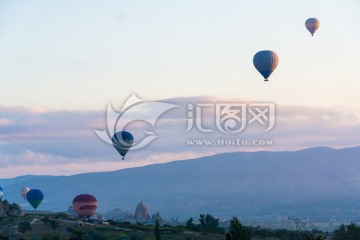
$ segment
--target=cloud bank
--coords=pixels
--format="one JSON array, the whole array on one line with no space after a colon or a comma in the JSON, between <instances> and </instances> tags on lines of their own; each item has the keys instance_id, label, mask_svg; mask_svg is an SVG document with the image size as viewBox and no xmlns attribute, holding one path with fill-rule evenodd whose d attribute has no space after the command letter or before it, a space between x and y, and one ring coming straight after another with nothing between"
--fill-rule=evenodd
<instances>
[{"instance_id":1,"label":"cloud bank","mask_svg":"<svg viewBox=\"0 0 360 240\"><path fill-rule=\"evenodd\" d=\"M215 104L239 103L250 104L250 100L216 98L208 97L194 97L190 98L177 98L162 100L162 102L171 103L178 106L161 115L154 126L144 121L135 121L126 126L129 131L133 133L135 139L142 139L146 137L146 132L154 132L158 137L144 148L129 152L124 162L112 146L102 141L95 133L95 129L107 129L106 110L100 111L53 111L40 106L36 106L28 108L20 107L0 107L0 178L6 178L29 174L50 175L69 175L77 173L99 171L108 171L176 160L189 159L224 152L249 151L267 151L292 150L315 146L345 147L360 145L360 125L359 114L355 109L332 108L323 108L283 105L276 105L275 118L275 127L270 131L264 133L264 127L254 124L235 134L222 133L216 129L214 117L216 117ZM209 104L201 110L202 115L201 122L203 127L214 131L205 133L194 127L187 132L189 117L189 103L195 108L201 104ZM145 120L156 109L144 109L142 116ZM270 144L253 146L253 141L270 141ZM205 144L211 141L224 144ZM243 144L230 144L236 140ZM116 122L117 115L111 122Z\"/></svg>"}]
</instances>

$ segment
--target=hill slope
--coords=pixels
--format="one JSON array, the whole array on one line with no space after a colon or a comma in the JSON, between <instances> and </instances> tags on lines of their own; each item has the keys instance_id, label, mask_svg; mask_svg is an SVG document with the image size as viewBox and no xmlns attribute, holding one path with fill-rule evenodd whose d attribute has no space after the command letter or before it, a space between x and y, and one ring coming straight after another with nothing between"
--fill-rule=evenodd
<instances>
[{"instance_id":1,"label":"hill slope","mask_svg":"<svg viewBox=\"0 0 360 240\"><path fill-rule=\"evenodd\" d=\"M174 216L185 217L207 212L221 216L255 216L305 214L322 214L335 212L345 215L359 213L360 205L360 147L340 149L325 148L321 147L292 152L243 152L222 154L195 159L121 170L111 172L89 173L70 176L50 177L30 177L0 180L9 201L22 202L18 192L21 186L43 189L46 198L40 209L47 209L55 211L67 210L76 194L89 193L95 195L99 202L98 212L104 212L117 207L121 209L133 211L139 201L143 200L149 208L151 214L159 210L164 217Z\"/></svg>"}]
</instances>

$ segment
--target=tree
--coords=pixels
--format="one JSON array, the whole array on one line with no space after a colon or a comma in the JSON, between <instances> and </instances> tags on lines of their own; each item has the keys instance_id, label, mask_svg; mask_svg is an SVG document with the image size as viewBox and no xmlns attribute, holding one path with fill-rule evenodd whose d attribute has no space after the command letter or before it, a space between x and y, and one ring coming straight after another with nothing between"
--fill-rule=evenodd
<instances>
[{"instance_id":1,"label":"tree","mask_svg":"<svg viewBox=\"0 0 360 240\"><path fill-rule=\"evenodd\" d=\"M155 239L157 240L161 240L160 228L160 224L158 219L156 219L155 228Z\"/></svg>"},{"instance_id":2,"label":"tree","mask_svg":"<svg viewBox=\"0 0 360 240\"><path fill-rule=\"evenodd\" d=\"M230 233L226 233L225 237L226 235L226 240L233 240L233 239Z\"/></svg>"},{"instance_id":3,"label":"tree","mask_svg":"<svg viewBox=\"0 0 360 240\"><path fill-rule=\"evenodd\" d=\"M354 223L351 223L348 225L341 224L338 229L334 231L335 235L334 239L337 240L347 240L360 239L360 227L358 226Z\"/></svg>"},{"instance_id":4,"label":"tree","mask_svg":"<svg viewBox=\"0 0 360 240\"><path fill-rule=\"evenodd\" d=\"M18 231L22 233L26 233L25 232L32 229L29 221L22 221L18 226Z\"/></svg>"},{"instance_id":5,"label":"tree","mask_svg":"<svg viewBox=\"0 0 360 240\"><path fill-rule=\"evenodd\" d=\"M306 236L305 240L323 240L325 239L321 236L320 235L316 236Z\"/></svg>"},{"instance_id":6,"label":"tree","mask_svg":"<svg viewBox=\"0 0 360 240\"><path fill-rule=\"evenodd\" d=\"M49 222L51 227L52 227L55 232L55 230L58 226L59 228L59 222L55 220L50 220Z\"/></svg>"},{"instance_id":7,"label":"tree","mask_svg":"<svg viewBox=\"0 0 360 240\"><path fill-rule=\"evenodd\" d=\"M190 230L192 229L193 225L193 218L191 218L187 220L185 227Z\"/></svg>"},{"instance_id":8,"label":"tree","mask_svg":"<svg viewBox=\"0 0 360 240\"><path fill-rule=\"evenodd\" d=\"M49 216L46 216L40 220L43 222L44 222L44 223L46 226L48 222L49 224L50 220Z\"/></svg>"},{"instance_id":9,"label":"tree","mask_svg":"<svg viewBox=\"0 0 360 240\"><path fill-rule=\"evenodd\" d=\"M250 228L243 226L237 218L238 217L233 217L230 222L230 233L233 240L251 240L251 232Z\"/></svg>"},{"instance_id":10,"label":"tree","mask_svg":"<svg viewBox=\"0 0 360 240\"><path fill-rule=\"evenodd\" d=\"M100 239L103 240L107 240L108 238L108 236L104 233L102 233L98 231L94 230L90 230L89 233L88 231L84 237L84 240L96 240Z\"/></svg>"},{"instance_id":11,"label":"tree","mask_svg":"<svg viewBox=\"0 0 360 240\"><path fill-rule=\"evenodd\" d=\"M68 227L67 230L67 231L71 233L71 238L70 236L69 240L76 240L83 239L83 235L84 235L83 231L77 229L72 227Z\"/></svg>"},{"instance_id":12,"label":"tree","mask_svg":"<svg viewBox=\"0 0 360 240\"><path fill-rule=\"evenodd\" d=\"M187 220L185 227L186 228L189 230L194 231L201 231L201 226L198 224L194 224L193 222L193 218L191 218Z\"/></svg>"},{"instance_id":13,"label":"tree","mask_svg":"<svg viewBox=\"0 0 360 240\"><path fill-rule=\"evenodd\" d=\"M208 214L204 215L205 214L200 214L200 218L199 220L203 231L212 232L217 232L219 229L219 219L214 218L212 215Z\"/></svg>"},{"instance_id":14,"label":"tree","mask_svg":"<svg viewBox=\"0 0 360 240\"><path fill-rule=\"evenodd\" d=\"M136 232L131 232L129 236L130 240L145 240L145 237L143 235Z\"/></svg>"},{"instance_id":15,"label":"tree","mask_svg":"<svg viewBox=\"0 0 360 240\"><path fill-rule=\"evenodd\" d=\"M63 212L60 212L56 214L52 217L55 219L70 220L73 218L68 214Z\"/></svg>"}]
</instances>

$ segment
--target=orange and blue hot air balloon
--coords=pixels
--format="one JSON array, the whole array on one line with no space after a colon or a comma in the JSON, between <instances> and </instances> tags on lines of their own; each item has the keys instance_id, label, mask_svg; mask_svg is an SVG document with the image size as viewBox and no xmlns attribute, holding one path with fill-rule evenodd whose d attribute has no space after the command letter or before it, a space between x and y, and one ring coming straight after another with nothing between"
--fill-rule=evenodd
<instances>
[{"instance_id":1,"label":"orange and blue hot air balloon","mask_svg":"<svg viewBox=\"0 0 360 240\"><path fill-rule=\"evenodd\" d=\"M42 191L38 189L32 189L27 192L26 197L27 200L30 204L35 210L36 211L39 205L40 205L44 198L44 195Z\"/></svg>"},{"instance_id":2,"label":"orange and blue hot air balloon","mask_svg":"<svg viewBox=\"0 0 360 240\"><path fill-rule=\"evenodd\" d=\"M267 82L269 77L276 68L279 62L279 59L276 53L272 51L268 50L263 50L265 51L260 51L256 53L253 59L253 63L255 67L264 78L265 82L266 80Z\"/></svg>"},{"instance_id":3,"label":"orange and blue hot air balloon","mask_svg":"<svg viewBox=\"0 0 360 240\"><path fill-rule=\"evenodd\" d=\"M134 139L131 133L130 133L126 131L118 131L120 132L116 132L111 139L114 147L119 153L122 157L123 161L125 156L131 147L133 143Z\"/></svg>"},{"instance_id":4,"label":"orange and blue hot air balloon","mask_svg":"<svg viewBox=\"0 0 360 240\"><path fill-rule=\"evenodd\" d=\"M312 35L313 37L315 32L316 32L320 25L320 21L318 19L314 18L310 18L306 20L305 25L307 29Z\"/></svg>"}]
</instances>

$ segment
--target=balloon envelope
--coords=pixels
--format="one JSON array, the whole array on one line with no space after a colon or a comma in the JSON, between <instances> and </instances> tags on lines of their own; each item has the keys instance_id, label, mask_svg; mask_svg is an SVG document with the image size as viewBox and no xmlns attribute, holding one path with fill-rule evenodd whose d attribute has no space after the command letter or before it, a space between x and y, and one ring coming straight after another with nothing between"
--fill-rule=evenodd
<instances>
[{"instance_id":1,"label":"balloon envelope","mask_svg":"<svg viewBox=\"0 0 360 240\"><path fill-rule=\"evenodd\" d=\"M310 18L306 20L305 25L308 30L312 35L313 36L315 32L316 32L320 25L320 21L318 19L314 18Z\"/></svg>"},{"instance_id":2,"label":"balloon envelope","mask_svg":"<svg viewBox=\"0 0 360 240\"><path fill-rule=\"evenodd\" d=\"M98 204L97 199L93 196L89 194L83 194L76 196L73 200L72 205L73 209L78 215L80 217L90 218L95 212L97 208Z\"/></svg>"},{"instance_id":3,"label":"balloon envelope","mask_svg":"<svg viewBox=\"0 0 360 240\"><path fill-rule=\"evenodd\" d=\"M276 68L279 62L279 59L276 53L272 51L268 50L263 50L265 51L260 51L254 55L253 62L253 63L255 67L265 79L265 81L268 81L268 78Z\"/></svg>"},{"instance_id":4,"label":"balloon envelope","mask_svg":"<svg viewBox=\"0 0 360 240\"><path fill-rule=\"evenodd\" d=\"M2 198L3 194L3 190L1 186L0 187L0 200Z\"/></svg>"},{"instance_id":5,"label":"balloon envelope","mask_svg":"<svg viewBox=\"0 0 360 240\"><path fill-rule=\"evenodd\" d=\"M113 145L115 148L123 158L123 160L125 156L131 147L134 140L132 134L126 131L120 131L118 132L117 132L113 135L112 140Z\"/></svg>"},{"instance_id":6,"label":"balloon envelope","mask_svg":"<svg viewBox=\"0 0 360 240\"><path fill-rule=\"evenodd\" d=\"M21 187L20 193L23 199L26 200L26 198L27 192L31 189L27 187L23 187L22 189Z\"/></svg>"},{"instance_id":7,"label":"balloon envelope","mask_svg":"<svg viewBox=\"0 0 360 240\"><path fill-rule=\"evenodd\" d=\"M27 200L34 209L36 210L39 205L40 205L44 198L44 195L42 191L38 189L32 189L27 192L26 197Z\"/></svg>"}]
</instances>

